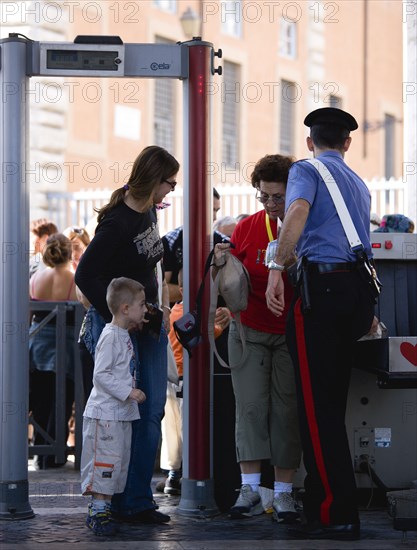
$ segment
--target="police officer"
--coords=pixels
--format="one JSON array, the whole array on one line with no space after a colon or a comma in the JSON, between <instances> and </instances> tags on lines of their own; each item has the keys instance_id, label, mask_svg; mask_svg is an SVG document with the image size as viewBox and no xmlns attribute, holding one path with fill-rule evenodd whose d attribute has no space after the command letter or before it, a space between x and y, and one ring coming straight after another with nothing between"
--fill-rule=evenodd
<instances>
[{"instance_id":1,"label":"police officer","mask_svg":"<svg viewBox=\"0 0 417 550\"><path fill-rule=\"evenodd\" d=\"M300 428L306 472L304 510L307 523L289 528L290 533L301 538L354 540L360 537L360 526L357 508L355 479L345 425L345 413L354 345L355 341L368 332L372 324L374 307L367 285L359 273L356 255L351 249L329 192L317 169L306 161L299 161L290 169L286 197L286 212L275 260L269 264L270 271L266 296L268 308L279 317L283 313L284 297L282 274L296 246L298 258L303 258L304 283L297 288L287 321L287 342L295 368L299 406ZM310 113L303 123L311 129L306 146L330 171L336 181L366 253L371 256L369 236L370 218L370 194L364 182L343 160L351 144L350 132L359 128L356 120L348 112L333 108L321 108Z\"/></svg>"}]
</instances>

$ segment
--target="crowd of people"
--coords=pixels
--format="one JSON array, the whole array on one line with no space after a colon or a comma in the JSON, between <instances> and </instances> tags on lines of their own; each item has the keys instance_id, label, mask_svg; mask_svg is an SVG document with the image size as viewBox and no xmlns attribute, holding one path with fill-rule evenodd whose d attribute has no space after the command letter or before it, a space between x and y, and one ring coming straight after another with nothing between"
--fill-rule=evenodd
<instances>
[{"instance_id":1,"label":"crowd of people","mask_svg":"<svg viewBox=\"0 0 417 550\"><path fill-rule=\"evenodd\" d=\"M257 161L250 180L262 209L254 215L226 216L216 220L221 198L215 189L213 196L214 271L220 269L225 255L232 254L248 269L251 285L247 309L241 313L247 352L243 362L231 371L236 408L235 442L242 483L229 517L239 519L265 512L260 493L261 464L268 461L273 469L273 518L288 525L290 534L300 538L353 540L360 536L360 522L355 499L355 481L344 421L354 342L371 329L375 307L358 272L359 258L349 245L333 201L316 168L306 161L271 153ZM30 296L33 301L80 301L87 308L80 336L80 349L86 405L84 414L81 471L83 495L91 495L86 524L97 535L115 534L114 520L130 523L169 523L170 517L157 509L150 486L162 434L160 465L166 476L157 489L167 494L181 494L182 458L182 402L183 352L171 324L182 315L183 228L179 227L160 238L156 208L176 186L180 164L167 150L149 145L137 156L127 183L114 191L108 204L98 211L96 232L92 240L84 228L72 227L61 232L48 220L38 220L31 225L34 256L30 264ZM350 132L358 127L355 118L340 109L326 108L313 111L304 120L310 131L306 148L332 173L358 233L364 254L371 260L370 235L370 195L362 179L346 165L344 157L351 144ZM47 311L32 311L30 349L30 409L35 422L35 445L45 441L36 424L53 436L56 363L55 352L56 327L53 320L38 331ZM214 330L229 357L241 357L243 344L234 319L224 302L218 301ZM74 396L73 345L66 346L66 415L69 420ZM414 223L403 216L384 216L376 230L414 232ZM307 473L302 515L293 493L293 478L302 458ZM36 457L38 468L56 467L53 456ZM68 314L66 339L74 341L74 320ZM168 361L173 362L174 377L168 381ZM297 274L287 275L287 268L297 264ZM274 245L272 257L265 253Z\"/></svg>"}]
</instances>

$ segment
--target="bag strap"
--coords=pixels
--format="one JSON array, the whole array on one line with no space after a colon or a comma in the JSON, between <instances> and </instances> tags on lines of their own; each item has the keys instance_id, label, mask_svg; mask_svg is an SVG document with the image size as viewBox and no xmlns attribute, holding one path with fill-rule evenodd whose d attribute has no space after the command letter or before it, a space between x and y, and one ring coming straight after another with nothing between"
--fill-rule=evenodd
<instances>
[{"instance_id":1,"label":"bag strap","mask_svg":"<svg viewBox=\"0 0 417 550\"><path fill-rule=\"evenodd\" d=\"M237 365L232 366L225 362L218 352L217 349L214 336L215 314L216 313L219 293L219 273L217 273L212 284L208 323L208 332L209 342L219 362L219 364L225 368L231 369L240 367L246 359L248 351L246 344L246 340L243 326L240 319L240 312L235 313L235 319L242 345L242 355Z\"/></svg>"},{"instance_id":2,"label":"bag strap","mask_svg":"<svg viewBox=\"0 0 417 550\"><path fill-rule=\"evenodd\" d=\"M235 319L242 344L243 349L241 358L238 364L232 367L227 364L221 357L217 350L214 335L214 323L219 293L219 278L217 273L214 279L210 295L210 301L208 321L208 336L210 345L220 364L226 368L237 368L246 360L247 352L246 340L243 326L240 320L240 313L235 313ZM214 255L214 247L210 252L207 258L204 270L203 278L198 291L196 299L196 304L197 320L201 323L201 308L206 276L210 269ZM200 324L198 327L200 333Z\"/></svg>"},{"instance_id":3,"label":"bag strap","mask_svg":"<svg viewBox=\"0 0 417 550\"><path fill-rule=\"evenodd\" d=\"M200 322L201 318L201 306L202 300L205 284L205 280L207 275L210 270L211 265L214 254L214 248L209 254L206 260L203 277L197 293L196 302L196 307L195 307L197 314L197 318Z\"/></svg>"},{"instance_id":4,"label":"bag strap","mask_svg":"<svg viewBox=\"0 0 417 550\"><path fill-rule=\"evenodd\" d=\"M335 181L334 178L325 164L316 158L305 160L314 167L318 171L330 194L333 201L340 220L348 241L353 252L364 248L362 243L359 237L340 190Z\"/></svg>"}]
</instances>

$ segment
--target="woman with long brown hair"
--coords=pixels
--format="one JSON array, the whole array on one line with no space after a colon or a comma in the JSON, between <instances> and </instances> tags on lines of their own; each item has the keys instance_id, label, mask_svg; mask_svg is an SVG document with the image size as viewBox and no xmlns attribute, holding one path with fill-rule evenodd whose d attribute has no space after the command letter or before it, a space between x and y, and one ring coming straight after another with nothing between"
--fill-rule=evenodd
<instances>
[{"instance_id":1,"label":"woman with long brown hair","mask_svg":"<svg viewBox=\"0 0 417 550\"><path fill-rule=\"evenodd\" d=\"M129 180L124 186L113 192L109 203L98 212L98 224L95 235L80 261L75 278L78 287L92 305L84 339L92 354L101 329L111 318L106 301L107 286L113 278L124 276L140 282L145 288L146 300L163 311L164 321L158 341L144 330L132 332L132 341L136 351L136 369L135 376L138 388L146 394L147 400L139 406L141 419L133 422L131 456L126 487L124 492L113 497L112 504L112 515L123 521L143 523L163 523L169 521L170 517L157 511L150 486L160 437L160 423L165 406L167 378L167 330L169 326L169 298L167 293L163 294L162 304L158 298L157 263L162 259L163 249L157 226L156 207L175 186L179 165L176 159L163 148L156 146L149 146L144 149L135 160Z\"/></svg>"}]
</instances>

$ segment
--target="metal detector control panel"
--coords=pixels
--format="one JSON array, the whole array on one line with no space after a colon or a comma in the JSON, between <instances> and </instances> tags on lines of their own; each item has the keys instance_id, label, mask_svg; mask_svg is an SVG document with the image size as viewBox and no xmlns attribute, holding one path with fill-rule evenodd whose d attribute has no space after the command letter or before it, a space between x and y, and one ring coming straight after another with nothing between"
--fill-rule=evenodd
<instances>
[{"instance_id":1,"label":"metal detector control panel","mask_svg":"<svg viewBox=\"0 0 417 550\"><path fill-rule=\"evenodd\" d=\"M370 233L373 256L375 260L417 260L417 234L403 233Z\"/></svg>"},{"instance_id":2,"label":"metal detector control panel","mask_svg":"<svg viewBox=\"0 0 417 550\"><path fill-rule=\"evenodd\" d=\"M188 78L189 65L188 60L188 47L184 44L107 44L65 43L33 42L31 62L29 72L30 76L49 76L106 77L176 78L183 79Z\"/></svg>"},{"instance_id":3,"label":"metal detector control panel","mask_svg":"<svg viewBox=\"0 0 417 550\"><path fill-rule=\"evenodd\" d=\"M40 43L40 74L45 75L50 75L87 76L87 74L97 76L120 77L124 76L125 62L125 45L115 45L52 43Z\"/></svg>"}]
</instances>

